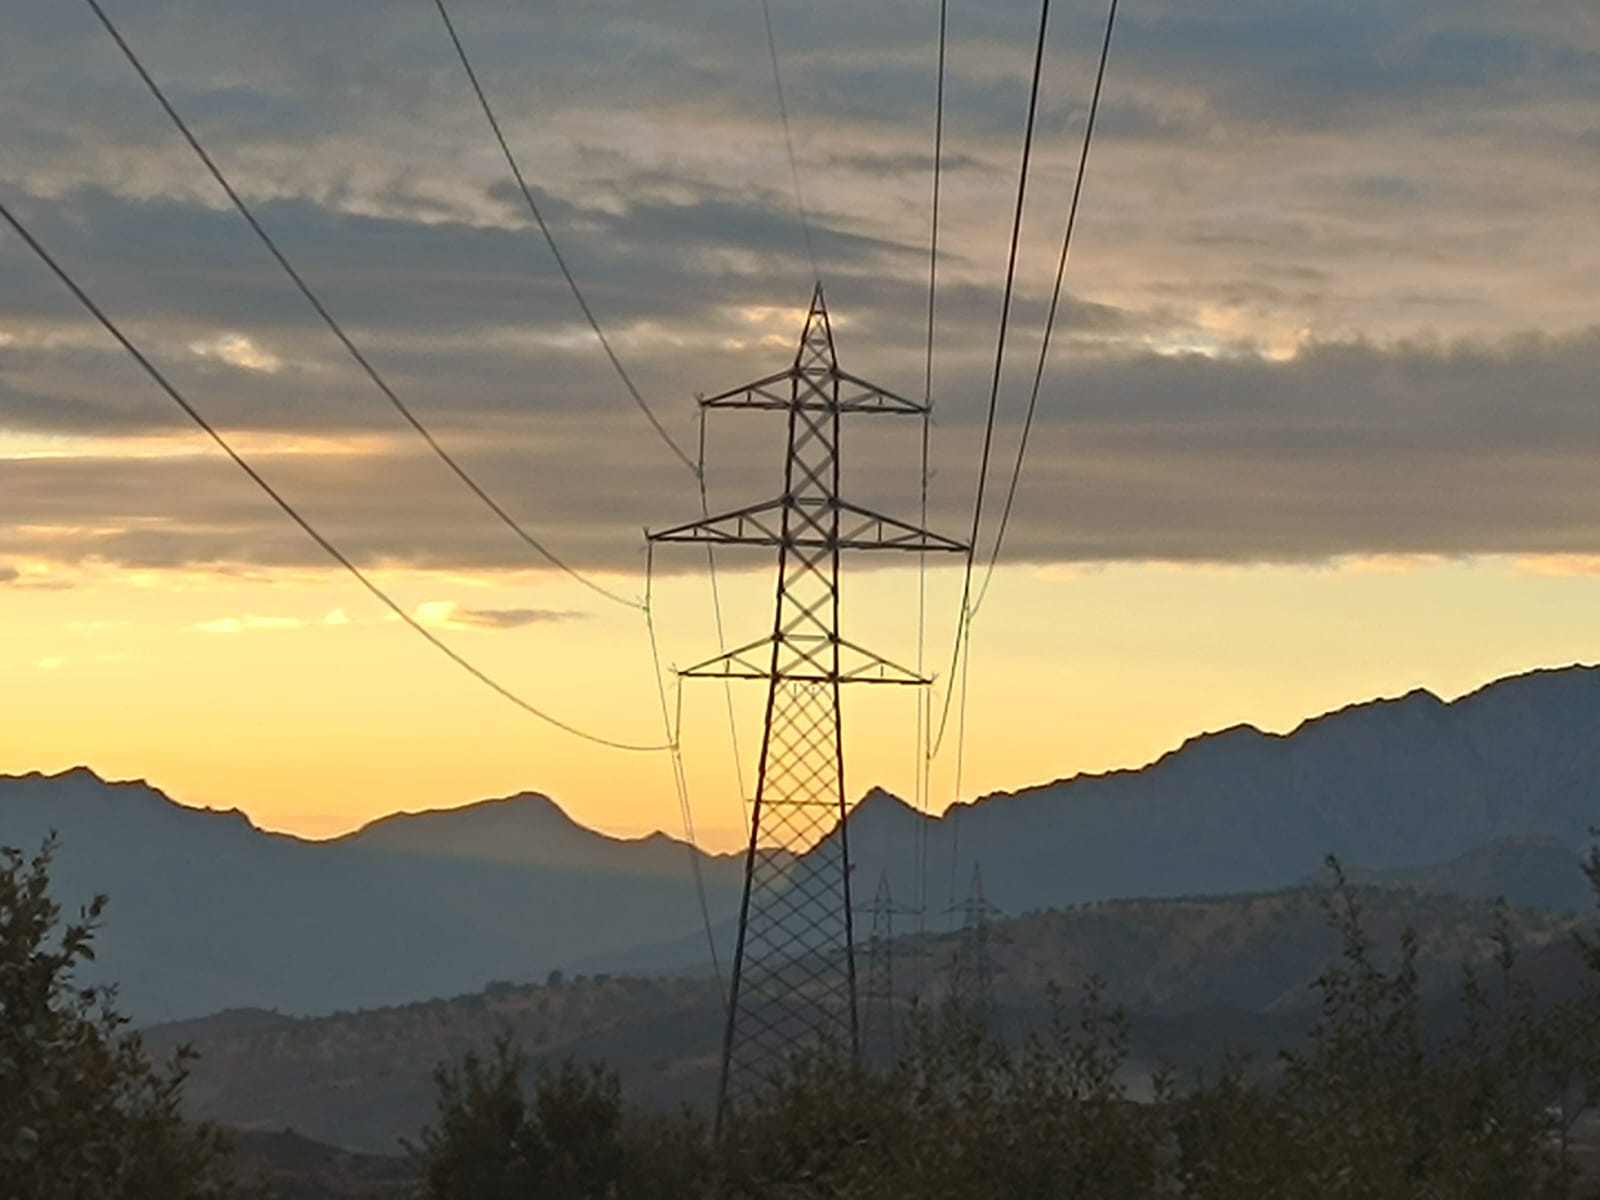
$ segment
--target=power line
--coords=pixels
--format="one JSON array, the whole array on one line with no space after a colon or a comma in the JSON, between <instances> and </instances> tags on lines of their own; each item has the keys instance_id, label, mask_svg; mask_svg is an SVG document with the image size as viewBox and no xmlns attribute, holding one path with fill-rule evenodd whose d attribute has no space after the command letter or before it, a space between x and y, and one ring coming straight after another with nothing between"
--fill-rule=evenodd
<instances>
[{"instance_id":1,"label":"power line","mask_svg":"<svg viewBox=\"0 0 1600 1200\"><path fill-rule=\"evenodd\" d=\"M807 251L815 279L820 283L821 275L800 179L783 85L780 63L769 0L761 0L777 102L791 174L796 205Z\"/></svg>"},{"instance_id":2,"label":"power line","mask_svg":"<svg viewBox=\"0 0 1600 1200\"><path fill-rule=\"evenodd\" d=\"M960 845L961 794L965 761L965 748L968 708L968 694L971 658L971 621L963 623L960 664L960 681L961 699L958 710L958 730L953 782L953 804L951 812L951 834L949 904L954 905L958 872ZM958 685L953 677L949 683L952 690Z\"/></svg>"},{"instance_id":3,"label":"power line","mask_svg":"<svg viewBox=\"0 0 1600 1200\"><path fill-rule=\"evenodd\" d=\"M952 653L950 676L955 674L971 619L971 584L994 432L1014 286L1031 153L1048 27L1050 0L1041 0L1039 25L1023 144L995 357L975 499L971 534L967 551L957 633ZM947 687L938 731L928 754L936 755L943 743L955 688Z\"/></svg>"},{"instance_id":4,"label":"power line","mask_svg":"<svg viewBox=\"0 0 1600 1200\"><path fill-rule=\"evenodd\" d=\"M935 100L934 146L933 152L928 295L926 324L927 328L925 355L925 402L931 409L932 401L939 238L939 224L941 197L948 17L948 0L941 0L939 9Z\"/></svg>"},{"instance_id":5,"label":"power line","mask_svg":"<svg viewBox=\"0 0 1600 1200\"><path fill-rule=\"evenodd\" d=\"M1054 285L1016 456L992 552L973 609L974 617L987 595L1001 551L1016 496L1050 347L1084 183L1117 12L1118 0L1110 0L1096 77L1085 129Z\"/></svg>"},{"instance_id":6,"label":"power line","mask_svg":"<svg viewBox=\"0 0 1600 1200\"><path fill-rule=\"evenodd\" d=\"M955 805L952 815L950 904L954 905L959 846L961 808L959 804L964 760L971 652L972 611L970 606L972 576L995 424L1026 194L1027 183L1048 26L1050 0L1041 0L1039 26L1019 173L1007 269L980 467L974 505L972 531L966 558L959 620L952 655L951 670L938 734L927 754L931 760L942 744L956 682L955 673L959 662L961 696L955 776Z\"/></svg>"},{"instance_id":7,"label":"power line","mask_svg":"<svg viewBox=\"0 0 1600 1200\"><path fill-rule=\"evenodd\" d=\"M623 387L667 447L697 479L703 510L707 504L703 457L704 425L702 416L700 462L692 461L663 425L634 382L611 343L582 290L536 200L443 0L435 0L435 6L481 109L529 211L571 293ZM680 747L680 732L670 721L658 641L653 618L651 598L654 556L647 561L646 598L642 606L664 725L671 752L674 787L690 856L691 870L713 968L720 982L721 970L705 889L690 795ZM714 559L709 545L707 551L719 643L724 642L721 604ZM730 692L727 698L729 724L733 734L736 772L740 779L740 798L743 805L742 769L738 759L737 736Z\"/></svg>"},{"instance_id":8,"label":"power line","mask_svg":"<svg viewBox=\"0 0 1600 1200\"><path fill-rule=\"evenodd\" d=\"M533 717L582 740L621 751L654 752L670 749L670 744L641 744L624 742L597 736L552 716L508 689L437 637L393 599L273 487L183 395L78 284L1 200L0 215L70 292L177 405L302 531L415 633L488 688Z\"/></svg>"},{"instance_id":9,"label":"power line","mask_svg":"<svg viewBox=\"0 0 1600 1200\"><path fill-rule=\"evenodd\" d=\"M733 763L741 813L745 827L749 825L751 817L739 744L739 733L730 680L723 680L723 689ZM714 621L719 653L725 655L728 651L714 547L708 542L705 548L712 596ZM707 410L704 405L697 405L699 418L698 459L698 476L702 519L710 520L707 476L705 466L706 454Z\"/></svg>"},{"instance_id":10,"label":"power line","mask_svg":"<svg viewBox=\"0 0 1600 1200\"><path fill-rule=\"evenodd\" d=\"M929 493L929 450L933 401L933 376L935 344L943 136L948 20L948 0L941 0L939 8L932 182L924 401L921 432L920 527L927 528ZM931 715L931 698L927 688L917 689L917 761L915 765L914 789L919 813L925 820L918 822L915 855L918 878L917 908L919 933L925 929L926 906L927 807L929 800L930 761L927 751L927 736ZM927 555L925 551L918 555L918 623L916 673L921 677L925 674L927 595Z\"/></svg>"},{"instance_id":11,"label":"power line","mask_svg":"<svg viewBox=\"0 0 1600 1200\"><path fill-rule=\"evenodd\" d=\"M671 766L699 909L713 969L719 988L724 988L720 959L709 909L686 774L681 751L681 682L678 693L679 707L676 722L669 708L660 653L651 604L653 576L653 544L647 540L646 596L644 616L665 734L669 738ZM728 1002L727 993L723 991L725 1011Z\"/></svg>"},{"instance_id":12,"label":"power line","mask_svg":"<svg viewBox=\"0 0 1600 1200\"><path fill-rule=\"evenodd\" d=\"M635 609L641 605L588 578L544 545L507 512L438 441L433 434L398 395L341 326L270 235L170 101L97 0L85 0L121 52L213 178L274 259L363 372L439 458L473 494L523 542L558 569L601 596Z\"/></svg>"},{"instance_id":13,"label":"power line","mask_svg":"<svg viewBox=\"0 0 1600 1200\"><path fill-rule=\"evenodd\" d=\"M670 434L642 395L625 369L577 282L539 207L502 130L501 126L474 69L443 0L435 0L435 4L462 65L509 168L538 227L574 299L628 394L672 453L692 472L696 470L695 463Z\"/></svg>"}]
</instances>

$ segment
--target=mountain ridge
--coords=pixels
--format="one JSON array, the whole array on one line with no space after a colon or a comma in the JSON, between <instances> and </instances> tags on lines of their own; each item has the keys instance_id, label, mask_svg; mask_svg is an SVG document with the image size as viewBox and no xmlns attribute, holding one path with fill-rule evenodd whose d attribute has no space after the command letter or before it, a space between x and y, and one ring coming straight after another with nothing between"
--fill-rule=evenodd
<instances>
[{"instance_id":1,"label":"mountain ridge","mask_svg":"<svg viewBox=\"0 0 1600 1200\"><path fill-rule=\"evenodd\" d=\"M1600 810L1589 798L1600 793L1600 667L1541 668L1493 681L1447 702L1425 689L1343 706L1275 734L1246 724L1197 735L1141 768L1076 775L963 803L926 822L923 839L939 874L964 883L981 861L992 900L1009 912L1122 896L1225 893L1287 886L1314 873L1331 852L1352 865L1384 872L1435 866L1507 837L1549 838L1575 851L1587 846ZM896 896L918 895L916 879L887 850L916 819L880 806L850 837L858 877L867 891L885 874ZM961 896L941 890L937 901L954 904Z\"/></svg>"},{"instance_id":2,"label":"mountain ridge","mask_svg":"<svg viewBox=\"0 0 1600 1200\"><path fill-rule=\"evenodd\" d=\"M1564 666L1542 666L1491 680L1447 701L1428 688L1417 686L1395 696L1378 696L1349 703L1303 719L1283 732L1267 730L1247 721L1188 735L1179 744L1138 765L1078 772L1018 788L998 789L951 805L968 810L996 801L1019 798L1069 785L1142 775L1190 751L1238 736L1252 736L1265 744L1281 744L1338 719L1424 701L1433 709L1449 710L1473 703L1483 696L1535 680L1585 673L1600 675L1600 664L1577 662ZM634 836L613 835L581 823L547 793L529 789L505 795L418 809L400 809L372 818L351 830L324 838L264 828L239 807L221 808L178 800L144 777L116 779L101 775L89 764L78 764L60 771L0 772L0 782L58 781L84 775L107 788L143 788L186 810L223 816L236 815L260 833L288 838L307 844L346 843L400 820L446 816L533 800L548 806L572 827L617 844L639 844L661 839L682 847L690 844L663 828ZM917 810L880 784L869 785L858 805L877 793L890 797L912 812ZM722 852L701 852L723 857L743 853L738 849ZM948 811L926 817L937 821Z\"/></svg>"},{"instance_id":3,"label":"mountain ridge","mask_svg":"<svg viewBox=\"0 0 1600 1200\"><path fill-rule=\"evenodd\" d=\"M311 841L260 830L241 812L185 806L144 782L104 782L90 770L0 777L0 842L32 852L54 831L61 835L51 873L53 893L68 914L100 892L112 897L87 982L117 982L122 1009L140 1021L171 1019L229 1008L276 1007L292 1012L322 1012L467 991L494 979L530 980L600 947L621 951L636 943L666 940L697 922L697 899L687 883L689 846L668 841L618 842L571 823L568 837L542 861L537 852L472 857L458 847L386 846L354 839ZM700 865L712 903L731 906L739 880L736 862L702 855Z\"/></svg>"},{"instance_id":4,"label":"mountain ridge","mask_svg":"<svg viewBox=\"0 0 1600 1200\"><path fill-rule=\"evenodd\" d=\"M472 991L490 980L531 980L581 962L678 970L701 963L708 952L687 860L705 877L712 925L723 943L740 893L742 854L706 855L666 835L621 840L583 827L547 796L533 790L462 806L387 815L339 838L313 841L261 830L240 810L185 806L143 781L108 782L84 769L0 777L0 842L35 847L52 827L64 835L56 875L66 908L104 890L112 897L103 964L138 1018L161 1019L256 1004L310 1013ZM881 788L870 790L848 817L858 903L865 905L881 875L899 898L925 897L930 912L955 904L979 864L992 902L1010 914L1116 898L1239 893L1289 886L1313 876L1329 853L1375 877L1446 887L1529 887L1587 845L1600 793L1600 668L1580 665L1507 676L1446 703L1426 690L1344 706L1274 734L1244 724L1195 736L1147 765L987 795L933 818ZM1456 859L1509 838L1542 839L1555 845L1447 867Z\"/></svg>"},{"instance_id":5,"label":"mountain ridge","mask_svg":"<svg viewBox=\"0 0 1600 1200\"><path fill-rule=\"evenodd\" d=\"M1491 680L1448 701L1428 688L1417 686L1395 696L1379 696L1352 702L1303 719L1283 732L1268 730L1249 722L1240 722L1186 736L1179 744L1136 766L1116 767L1101 771L1085 771L1014 789L998 789L971 800L956 802L968 808L997 799L1011 798L1082 781L1106 780L1141 774L1199 746L1237 735L1252 735L1266 743L1281 743L1328 722L1362 712L1386 709L1420 701L1431 702L1430 708L1450 709L1504 686L1547 676L1564 675L1570 672L1600 672L1600 665L1577 662L1565 666L1539 667Z\"/></svg>"}]
</instances>

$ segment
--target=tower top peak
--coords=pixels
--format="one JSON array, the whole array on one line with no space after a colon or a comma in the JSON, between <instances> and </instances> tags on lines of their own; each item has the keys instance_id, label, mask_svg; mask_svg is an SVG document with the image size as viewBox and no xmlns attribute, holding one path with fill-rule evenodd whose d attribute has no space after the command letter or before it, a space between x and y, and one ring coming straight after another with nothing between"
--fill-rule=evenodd
<instances>
[{"instance_id":1,"label":"tower top peak","mask_svg":"<svg viewBox=\"0 0 1600 1200\"><path fill-rule=\"evenodd\" d=\"M819 280L815 285L804 327L802 331L795 361L795 369L804 372L825 371L831 373L839 371L827 306L822 284Z\"/></svg>"}]
</instances>

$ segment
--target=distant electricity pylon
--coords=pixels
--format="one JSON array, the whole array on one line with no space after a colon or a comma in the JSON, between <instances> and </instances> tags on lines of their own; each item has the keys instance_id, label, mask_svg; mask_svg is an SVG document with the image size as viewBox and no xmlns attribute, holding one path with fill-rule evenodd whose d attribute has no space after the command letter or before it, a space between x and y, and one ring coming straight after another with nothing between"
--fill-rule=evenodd
<instances>
[{"instance_id":1,"label":"distant electricity pylon","mask_svg":"<svg viewBox=\"0 0 1600 1200\"><path fill-rule=\"evenodd\" d=\"M825 1037L860 1054L840 706L840 685L857 683L925 685L930 681L840 636L842 551L967 551L965 545L845 501L840 496L841 417L854 414L923 415L928 408L840 370L821 284L817 284L793 364L783 371L700 401L703 410L738 409L787 413L782 491L776 498L647 535L651 541L775 548L779 553L772 633L680 672L683 677L766 681L767 698L715 1112L719 1130L729 1104L770 1084L803 1042Z\"/></svg>"},{"instance_id":2,"label":"distant electricity pylon","mask_svg":"<svg viewBox=\"0 0 1600 1200\"><path fill-rule=\"evenodd\" d=\"M975 864L966 901L959 909L963 916L963 926L950 973L950 1003L979 1022L987 1030L991 1030L995 1018L994 975L991 921L999 912L984 896L981 869Z\"/></svg>"},{"instance_id":3,"label":"distant electricity pylon","mask_svg":"<svg viewBox=\"0 0 1600 1200\"><path fill-rule=\"evenodd\" d=\"M884 872L880 877L870 911L871 925L868 943L868 961L861 1034L862 1059L873 1065L892 1066L898 1058L899 1013L896 988L895 961L897 950L903 956L922 954L921 948L896 947L893 918L897 915L918 916L921 910L897 907L894 902L888 874Z\"/></svg>"}]
</instances>

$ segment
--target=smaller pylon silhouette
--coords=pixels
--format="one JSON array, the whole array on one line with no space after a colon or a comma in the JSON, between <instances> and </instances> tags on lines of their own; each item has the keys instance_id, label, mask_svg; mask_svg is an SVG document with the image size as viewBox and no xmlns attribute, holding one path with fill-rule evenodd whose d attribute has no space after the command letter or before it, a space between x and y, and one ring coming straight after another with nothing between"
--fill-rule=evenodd
<instances>
[{"instance_id":1,"label":"smaller pylon silhouette","mask_svg":"<svg viewBox=\"0 0 1600 1200\"><path fill-rule=\"evenodd\" d=\"M917 916L917 910L895 906L887 872L880 876L870 913L871 920L862 1030L862 1055L868 1065L889 1066L896 1061L898 1053L897 1040L899 1020L895 976L895 959L897 954L915 953L895 946L894 916Z\"/></svg>"},{"instance_id":2,"label":"smaller pylon silhouette","mask_svg":"<svg viewBox=\"0 0 1600 1200\"><path fill-rule=\"evenodd\" d=\"M961 936L951 968L949 1000L954 1007L975 1019L986 1029L991 1029L995 1016L994 983L995 970L991 950L992 933L991 922L997 911L985 898L980 867L975 864L966 900L959 910L964 916Z\"/></svg>"}]
</instances>

